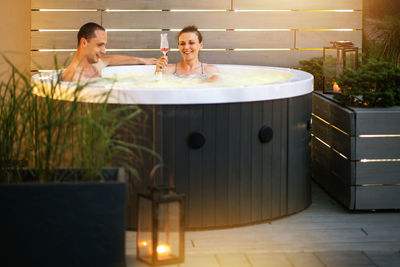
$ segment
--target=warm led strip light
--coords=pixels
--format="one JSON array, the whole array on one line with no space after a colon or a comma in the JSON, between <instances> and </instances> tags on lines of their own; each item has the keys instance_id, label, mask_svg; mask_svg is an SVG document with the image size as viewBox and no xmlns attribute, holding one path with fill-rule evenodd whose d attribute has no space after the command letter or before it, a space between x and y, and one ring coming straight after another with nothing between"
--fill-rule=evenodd
<instances>
[{"instance_id":1,"label":"warm led strip light","mask_svg":"<svg viewBox=\"0 0 400 267\"><path fill-rule=\"evenodd\" d=\"M268 9L256 9L248 10L236 9L232 10L222 9L164 9L166 10L160 9L104 9L106 10L98 9L33 9L30 11L53 12L93 12L97 11L112 12L232 12L230 11L239 12L343 12L345 13L358 12L362 10L349 9L337 10L323 10L289 9L274 10Z\"/></svg>"},{"instance_id":2,"label":"warm led strip light","mask_svg":"<svg viewBox=\"0 0 400 267\"><path fill-rule=\"evenodd\" d=\"M231 50L235 51L289 51L293 49L290 48L235 48Z\"/></svg>"},{"instance_id":3,"label":"warm led strip light","mask_svg":"<svg viewBox=\"0 0 400 267\"><path fill-rule=\"evenodd\" d=\"M400 137L400 134L384 134L380 135L360 135L357 137L364 138L379 138L394 137Z\"/></svg>"},{"instance_id":4,"label":"warm led strip light","mask_svg":"<svg viewBox=\"0 0 400 267\"><path fill-rule=\"evenodd\" d=\"M196 10L192 10L176 9L172 9L169 11L174 12L226 12L229 11L224 9L208 10L199 10L201 9Z\"/></svg>"},{"instance_id":5,"label":"warm led strip light","mask_svg":"<svg viewBox=\"0 0 400 267\"><path fill-rule=\"evenodd\" d=\"M400 186L400 184L362 184L361 186L367 187L370 186Z\"/></svg>"},{"instance_id":6,"label":"warm led strip light","mask_svg":"<svg viewBox=\"0 0 400 267\"><path fill-rule=\"evenodd\" d=\"M100 10L95 9L40 9L37 11L46 12L96 12ZM31 10L34 11L36 10Z\"/></svg>"},{"instance_id":7,"label":"warm led strip light","mask_svg":"<svg viewBox=\"0 0 400 267\"><path fill-rule=\"evenodd\" d=\"M253 32L262 31L291 31L294 29L232 29L232 31L245 32L249 31Z\"/></svg>"},{"instance_id":8,"label":"warm led strip light","mask_svg":"<svg viewBox=\"0 0 400 267\"><path fill-rule=\"evenodd\" d=\"M164 30L161 29L106 29L107 32L144 32L157 31L159 32Z\"/></svg>"},{"instance_id":9,"label":"warm led strip light","mask_svg":"<svg viewBox=\"0 0 400 267\"><path fill-rule=\"evenodd\" d=\"M400 162L400 159L361 159L360 162L364 163L373 162Z\"/></svg>"},{"instance_id":10,"label":"warm led strip light","mask_svg":"<svg viewBox=\"0 0 400 267\"><path fill-rule=\"evenodd\" d=\"M312 112L312 116L318 119L324 123L330 126L348 136L349 136L349 134L341 129L332 124L325 120L313 113Z\"/></svg>"},{"instance_id":11,"label":"warm led strip light","mask_svg":"<svg viewBox=\"0 0 400 267\"><path fill-rule=\"evenodd\" d=\"M79 31L79 29L40 29L37 31L42 32L66 32L75 31Z\"/></svg>"},{"instance_id":12,"label":"warm led strip light","mask_svg":"<svg viewBox=\"0 0 400 267\"><path fill-rule=\"evenodd\" d=\"M295 30L302 31L347 31L345 32L350 31L359 31L362 29L352 29L347 28L343 29L297 29Z\"/></svg>"},{"instance_id":13,"label":"warm led strip light","mask_svg":"<svg viewBox=\"0 0 400 267\"><path fill-rule=\"evenodd\" d=\"M264 32L291 31L297 30L298 31L358 31L361 29L199 29L199 31L204 31L221 32L226 31L249 32ZM137 32L144 31L142 32L151 31L168 31L177 32L181 30L182 29L106 29L106 31L115 32ZM47 32L60 32L77 31L80 29L32 29L32 31Z\"/></svg>"},{"instance_id":14,"label":"warm led strip light","mask_svg":"<svg viewBox=\"0 0 400 267\"><path fill-rule=\"evenodd\" d=\"M331 149L336 153L338 154L345 159L348 160L348 158L343 154L334 148L324 141L313 134L310 135L320 142L326 146Z\"/></svg>"},{"instance_id":15,"label":"warm led strip light","mask_svg":"<svg viewBox=\"0 0 400 267\"><path fill-rule=\"evenodd\" d=\"M108 12L160 12L164 11L160 9L148 10L150 9L146 10L137 10L121 9L106 9L103 11Z\"/></svg>"},{"instance_id":16,"label":"warm led strip light","mask_svg":"<svg viewBox=\"0 0 400 267\"><path fill-rule=\"evenodd\" d=\"M290 12L293 11L289 9L279 10L246 10L234 9L234 12Z\"/></svg>"}]
</instances>

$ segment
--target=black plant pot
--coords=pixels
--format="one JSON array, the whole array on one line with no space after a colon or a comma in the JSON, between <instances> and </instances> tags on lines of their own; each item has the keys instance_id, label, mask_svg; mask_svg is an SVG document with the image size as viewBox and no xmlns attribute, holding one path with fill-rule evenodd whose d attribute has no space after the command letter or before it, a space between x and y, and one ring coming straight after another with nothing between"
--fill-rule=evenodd
<instances>
[{"instance_id":1,"label":"black plant pot","mask_svg":"<svg viewBox=\"0 0 400 267\"><path fill-rule=\"evenodd\" d=\"M0 184L0 250L2 255L1 266L20 266L61 267L72 266L121 267L125 265L125 180L121 171L117 169L106 169L113 179L102 182L80 182L74 183L68 182L49 184Z\"/></svg>"}]
</instances>

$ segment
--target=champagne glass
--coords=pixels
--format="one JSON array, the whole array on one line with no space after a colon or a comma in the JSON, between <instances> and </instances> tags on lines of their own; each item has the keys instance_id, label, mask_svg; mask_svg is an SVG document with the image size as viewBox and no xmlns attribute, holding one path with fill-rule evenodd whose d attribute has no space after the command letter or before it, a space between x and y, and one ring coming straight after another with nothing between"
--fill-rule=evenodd
<instances>
[{"instance_id":1,"label":"champagne glass","mask_svg":"<svg viewBox=\"0 0 400 267\"><path fill-rule=\"evenodd\" d=\"M160 49L164 56L166 56L166 55L169 50L169 45L167 37L167 33L161 33L161 38Z\"/></svg>"},{"instance_id":2,"label":"champagne glass","mask_svg":"<svg viewBox=\"0 0 400 267\"><path fill-rule=\"evenodd\" d=\"M163 54L165 57L169 49L169 45L167 37L167 33L161 33L160 50ZM163 72L166 68L167 67L163 67L161 71L157 72L156 73L156 78L155 76L156 81L160 81L162 78L162 70Z\"/></svg>"}]
</instances>

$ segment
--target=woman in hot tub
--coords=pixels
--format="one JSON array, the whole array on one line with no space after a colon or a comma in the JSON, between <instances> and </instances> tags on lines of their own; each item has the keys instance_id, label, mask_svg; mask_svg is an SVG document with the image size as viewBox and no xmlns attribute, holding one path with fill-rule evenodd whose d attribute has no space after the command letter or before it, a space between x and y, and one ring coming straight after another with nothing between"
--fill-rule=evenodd
<instances>
[{"instance_id":1,"label":"woman in hot tub","mask_svg":"<svg viewBox=\"0 0 400 267\"><path fill-rule=\"evenodd\" d=\"M178 37L178 45L180 53L184 61L174 64L168 64L168 57L164 56L158 59L156 63L156 72L161 72L164 74L172 74L178 77L197 76L211 80L217 79L218 71L217 67L213 65L200 62L198 56L199 52L203 47L203 41L202 36L196 26L191 25L185 27L179 32Z\"/></svg>"}]
</instances>

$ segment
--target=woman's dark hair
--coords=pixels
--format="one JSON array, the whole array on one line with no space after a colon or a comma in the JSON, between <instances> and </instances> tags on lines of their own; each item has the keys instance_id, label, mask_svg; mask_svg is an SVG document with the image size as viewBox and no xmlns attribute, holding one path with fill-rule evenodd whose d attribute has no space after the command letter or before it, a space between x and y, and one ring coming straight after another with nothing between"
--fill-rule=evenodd
<instances>
[{"instance_id":1,"label":"woman's dark hair","mask_svg":"<svg viewBox=\"0 0 400 267\"><path fill-rule=\"evenodd\" d=\"M90 22L85 24L80 28L80 29L77 35L78 42L78 46L79 46L80 40L81 38L85 38L89 42L91 38L96 37L95 32L96 30L100 30L105 31L105 29L100 25L96 23Z\"/></svg>"},{"instance_id":2,"label":"woman's dark hair","mask_svg":"<svg viewBox=\"0 0 400 267\"><path fill-rule=\"evenodd\" d=\"M189 32L193 32L197 35L199 42L200 43L201 43L203 39L201 34L197 27L194 25L190 25L185 27L178 33L177 38L179 42L179 38L181 34Z\"/></svg>"}]
</instances>

